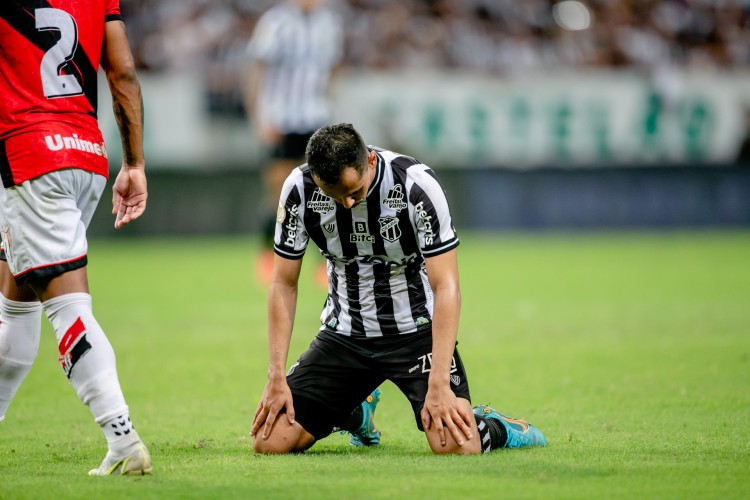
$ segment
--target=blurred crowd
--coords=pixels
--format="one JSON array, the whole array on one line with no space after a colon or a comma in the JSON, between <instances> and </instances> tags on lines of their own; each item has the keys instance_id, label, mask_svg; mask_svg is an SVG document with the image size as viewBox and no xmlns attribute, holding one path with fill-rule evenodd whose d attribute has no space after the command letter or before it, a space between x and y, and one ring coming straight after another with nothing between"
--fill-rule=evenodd
<instances>
[{"instance_id":1,"label":"blurred crowd","mask_svg":"<svg viewBox=\"0 0 750 500\"><path fill-rule=\"evenodd\" d=\"M504 75L565 68L628 66L654 72L664 68L690 69L695 67L717 69L750 66L750 0L328 0L341 15L346 32L345 66L384 69L411 69L440 68ZM270 0L121 0L122 11L139 66L159 73L193 68L206 76L208 88L219 98L236 99L231 97L244 75L248 42L259 15L278 1Z\"/></svg>"}]
</instances>

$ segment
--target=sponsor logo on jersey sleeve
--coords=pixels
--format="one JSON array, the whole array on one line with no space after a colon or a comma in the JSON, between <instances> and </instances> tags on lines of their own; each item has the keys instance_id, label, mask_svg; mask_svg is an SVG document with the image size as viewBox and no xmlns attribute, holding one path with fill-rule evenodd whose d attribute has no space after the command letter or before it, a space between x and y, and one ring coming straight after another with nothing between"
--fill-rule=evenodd
<instances>
[{"instance_id":1,"label":"sponsor logo on jersey sleeve","mask_svg":"<svg viewBox=\"0 0 750 500\"><path fill-rule=\"evenodd\" d=\"M299 218L299 206L294 205L284 210L287 212L286 223L283 227L287 234L283 244L289 247L294 247L299 226L298 220Z\"/></svg>"},{"instance_id":2,"label":"sponsor logo on jersey sleeve","mask_svg":"<svg viewBox=\"0 0 750 500\"><path fill-rule=\"evenodd\" d=\"M433 245L435 237L431 221L432 217L427 212L424 207L424 202L420 202L415 206L416 224L418 228L422 229L423 233L424 233L425 245Z\"/></svg>"}]
</instances>

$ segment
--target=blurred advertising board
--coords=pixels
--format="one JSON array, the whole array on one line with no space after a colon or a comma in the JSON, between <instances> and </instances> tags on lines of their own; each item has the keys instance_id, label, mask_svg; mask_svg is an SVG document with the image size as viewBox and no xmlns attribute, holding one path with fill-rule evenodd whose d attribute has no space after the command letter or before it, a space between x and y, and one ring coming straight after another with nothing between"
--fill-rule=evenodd
<instances>
[{"instance_id":1,"label":"blurred advertising board","mask_svg":"<svg viewBox=\"0 0 750 500\"><path fill-rule=\"evenodd\" d=\"M356 123L368 142L394 145L430 164L454 166L501 166L507 168L525 168L531 166L583 166L704 163L725 163L733 161L746 132L745 118L750 112L750 73L730 75L703 73L686 75L662 91L648 79L636 73L608 71L579 74L545 74L512 79L487 78L454 74L411 75L353 74L342 80L337 93L339 119Z\"/></svg>"},{"instance_id":2,"label":"blurred advertising board","mask_svg":"<svg viewBox=\"0 0 750 500\"><path fill-rule=\"evenodd\" d=\"M333 90L335 121L353 122L368 143L405 152L435 167L496 167L518 169L537 167L582 167L732 163L748 130L750 111L750 71L727 73L707 71L673 75L665 82L631 71L553 72L509 78L488 77L446 72L362 72L349 70L342 73ZM214 169L241 166L256 168L262 163L263 151L245 119L225 117L208 112L201 80L193 75L141 76L146 106L146 144L149 163L155 167ZM114 162L119 158L119 144L111 114L105 111L109 96L101 92L100 119Z\"/></svg>"}]
</instances>

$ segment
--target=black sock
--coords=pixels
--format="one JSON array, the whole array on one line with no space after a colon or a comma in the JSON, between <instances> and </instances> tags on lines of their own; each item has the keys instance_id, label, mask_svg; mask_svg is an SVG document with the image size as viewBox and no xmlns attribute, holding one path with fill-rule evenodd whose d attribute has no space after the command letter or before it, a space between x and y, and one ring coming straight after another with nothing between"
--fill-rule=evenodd
<instances>
[{"instance_id":1,"label":"black sock","mask_svg":"<svg viewBox=\"0 0 750 500\"><path fill-rule=\"evenodd\" d=\"M494 419L482 417L475 415L475 419L477 423L482 451L484 454L498 448L505 447L507 440L507 432L504 426L495 420Z\"/></svg>"},{"instance_id":2,"label":"black sock","mask_svg":"<svg viewBox=\"0 0 750 500\"><path fill-rule=\"evenodd\" d=\"M341 427L342 430L348 431L352 433L356 432L362 425L363 421L363 411L362 404L359 404L347 419L345 423Z\"/></svg>"}]
</instances>

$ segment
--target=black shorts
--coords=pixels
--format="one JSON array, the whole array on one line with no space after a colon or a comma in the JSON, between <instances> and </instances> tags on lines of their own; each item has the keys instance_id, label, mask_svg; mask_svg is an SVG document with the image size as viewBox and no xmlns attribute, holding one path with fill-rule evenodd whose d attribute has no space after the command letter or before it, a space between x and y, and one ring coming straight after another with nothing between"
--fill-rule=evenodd
<instances>
[{"instance_id":1,"label":"black shorts","mask_svg":"<svg viewBox=\"0 0 750 500\"><path fill-rule=\"evenodd\" d=\"M420 414L427 391L431 363L432 337L430 332L403 335L395 338L385 337L370 339L352 338L324 331L319 333L308 348L287 372L287 380L293 396L296 420L317 439L326 438L336 427L341 427L353 411L369 394L386 380L391 381L409 398L418 428L423 431ZM464 367L457 350L454 350L451 371L451 387L456 396L470 400L469 387Z\"/></svg>"},{"instance_id":2,"label":"black shorts","mask_svg":"<svg viewBox=\"0 0 750 500\"><path fill-rule=\"evenodd\" d=\"M283 135L279 143L274 148L271 153L271 157L275 159L287 159L304 161L307 144L314 131L302 133L288 133Z\"/></svg>"}]
</instances>

